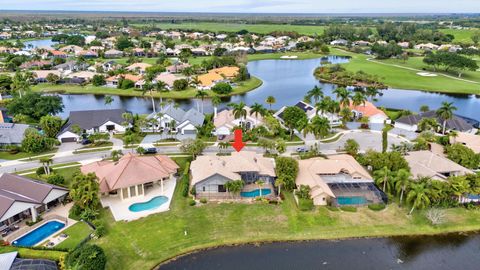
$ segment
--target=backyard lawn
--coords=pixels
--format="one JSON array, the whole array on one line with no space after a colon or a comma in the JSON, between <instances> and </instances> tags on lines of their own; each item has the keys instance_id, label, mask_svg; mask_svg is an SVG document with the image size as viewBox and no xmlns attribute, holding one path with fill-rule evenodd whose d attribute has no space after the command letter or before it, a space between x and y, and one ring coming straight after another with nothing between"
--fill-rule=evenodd
<instances>
[{"instance_id":1,"label":"backyard lawn","mask_svg":"<svg viewBox=\"0 0 480 270\"><path fill-rule=\"evenodd\" d=\"M447 210L447 220L445 224L435 227L430 225L422 213L417 212L412 216L407 216L407 210L391 204L386 210L375 212L363 207L356 213L331 211L324 207L307 212L299 212L291 193L286 193L284 204L276 205L262 203L246 204L222 203L224 204L209 203L199 206L189 206L188 199L182 197L180 190L181 185L177 185L170 211L154 215L131 222L114 222L109 210L102 211L102 216L109 230L106 236L94 241L103 247L108 257L108 269L149 269L161 262L177 255L199 249L222 245L267 241L315 239L323 239L414 234L431 234L444 232L480 230L480 212L467 210L460 208ZM177 162L184 164L186 160L179 158Z\"/></svg>"},{"instance_id":2,"label":"backyard lawn","mask_svg":"<svg viewBox=\"0 0 480 270\"><path fill-rule=\"evenodd\" d=\"M92 233L92 229L85 223L80 221L68 228L61 232L62 235L64 233L68 235L68 238L63 241L55 247L58 248L72 250L76 247L91 233Z\"/></svg>"},{"instance_id":3,"label":"backyard lawn","mask_svg":"<svg viewBox=\"0 0 480 270\"><path fill-rule=\"evenodd\" d=\"M413 58L404 63L398 60L383 60L367 61L371 56L349 52L333 48L332 54L348 56L352 57L349 63L341 64L348 70L354 72L361 70L369 74L377 75L383 83L393 88L430 91L450 93L480 94L480 76L479 72L467 72L462 79L472 80L479 83L463 81L457 78L451 78L439 75L435 77L428 77L417 75L419 71L406 69L401 67L417 69L424 67L421 62L421 58ZM455 77L455 73L451 76Z\"/></svg>"}]
</instances>

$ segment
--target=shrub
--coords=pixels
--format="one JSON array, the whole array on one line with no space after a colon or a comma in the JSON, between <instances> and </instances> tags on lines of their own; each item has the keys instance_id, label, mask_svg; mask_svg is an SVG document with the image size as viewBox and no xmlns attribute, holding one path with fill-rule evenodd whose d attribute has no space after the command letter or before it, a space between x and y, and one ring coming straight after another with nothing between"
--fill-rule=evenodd
<instances>
[{"instance_id":1,"label":"shrub","mask_svg":"<svg viewBox=\"0 0 480 270\"><path fill-rule=\"evenodd\" d=\"M96 245L84 244L79 247L67 255L65 262L67 269L88 270L104 270L106 263L106 257L104 251L100 247Z\"/></svg>"},{"instance_id":2,"label":"shrub","mask_svg":"<svg viewBox=\"0 0 480 270\"><path fill-rule=\"evenodd\" d=\"M380 211L386 208L386 205L382 203L377 203L379 204L372 204L368 205L368 208L371 210L376 211Z\"/></svg>"},{"instance_id":3,"label":"shrub","mask_svg":"<svg viewBox=\"0 0 480 270\"><path fill-rule=\"evenodd\" d=\"M191 206L195 206L196 205L196 201L192 199L189 201L189 205Z\"/></svg>"},{"instance_id":4,"label":"shrub","mask_svg":"<svg viewBox=\"0 0 480 270\"><path fill-rule=\"evenodd\" d=\"M207 203L207 199L203 198L199 201L203 204L206 204Z\"/></svg>"},{"instance_id":5,"label":"shrub","mask_svg":"<svg viewBox=\"0 0 480 270\"><path fill-rule=\"evenodd\" d=\"M43 175L47 172L45 172L45 168L44 167L40 167L36 169L36 174L39 176ZM50 173L53 173L54 170L52 169L54 168L50 168Z\"/></svg>"},{"instance_id":6,"label":"shrub","mask_svg":"<svg viewBox=\"0 0 480 270\"><path fill-rule=\"evenodd\" d=\"M223 95L230 94L232 91L233 90L231 85L229 83L221 82L219 83L218 83L210 89L214 92L218 94Z\"/></svg>"},{"instance_id":7,"label":"shrub","mask_svg":"<svg viewBox=\"0 0 480 270\"><path fill-rule=\"evenodd\" d=\"M65 183L65 178L61 175L56 174L52 174L47 177L47 183L54 185L64 185Z\"/></svg>"},{"instance_id":8,"label":"shrub","mask_svg":"<svg viewBox=\"0 0 480 270\"><path fill-rule=\"evenodd\" d=\"M342 209L340 210L347 212L357 212L357 208L353 206L343 206L339 208Z\"/></svg>"},{"instance_id":9,"label":"shrub","mask_svg":"<svg viewBox=\"0 0 480 270\"><path fill-rule=\"evenodd\" d=\"M185 79L178 79L180 80L175 80L173 84L173 88L175 91L179 91L186 90L188 87L188 81Z\"/></svg>"},{"instance_id":10,"label":"shrub","mask_svg":"<svg viewBox=\"0 0 480 270\"><path fill-rule=\"evenodd\" d=\"M182 189L182 195L183 197L187 197L189 192L189 163L188 161L186 165L181 179Z\"/></svg>"},{"instance_id":11,"label":"shrub","mask_svg":"<svg viewBox=\"0 0 480 270\"><path fill-rule=\"evenodd\" d=\"M313 200L311 199L299 198L298 202L298 206L301 211L308 211L312 210L314 206L313 204Z\"/></svg>"},{"instance_id":12,"label":"shrub","mask_svg":"<svg viewBox=\"0 0 480 270\"><path fill-rule=\"evenodd\" d=\"M329 211L336 212L340 211L341 210L337 207L330 206L326 206L326 207Z\"/></svg>"}]
</instances>

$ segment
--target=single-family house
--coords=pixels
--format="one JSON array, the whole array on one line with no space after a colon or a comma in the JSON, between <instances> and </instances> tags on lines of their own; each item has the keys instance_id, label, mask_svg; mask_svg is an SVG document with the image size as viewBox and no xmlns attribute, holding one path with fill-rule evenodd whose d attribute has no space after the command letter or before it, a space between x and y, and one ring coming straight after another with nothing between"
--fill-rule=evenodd
<instances>
[{"instance_id":1,"label":"single-family house","mask_svg":"<svg viewBox=\"0 0 480 270\"><path fill-rule=\"evenodd\" d=\"M0 145L4 146L7 145L17 145L17 146L21 145L22 141L23 140L25 131L29 128L29 125L12 123L0 123Z\"/></svg>"},{"instance_id":2,"label":"single-family house","mask_svg":"<svg viewBox=\"0 0 480 270\"><path fill-rule=\"evenodd\" d=\"M346 46L348 45L348 41L344 39L337 39L332 41L331 40L330 45L335 46Z\"/></svg>"},{"instance_id":3,"label":"single-family house","mask_svg":"<svg viewBox=\"0 0 480 270\"><path fill-rule=\"evenodd\" d=\"M300 101L293 105L303 110L306 114L309 121L314 117L317 115L328 119L330 123L330 126L334 127L342 124L338 115L333 114L328 112L317 112L316 108L309 104L303 101ZM275 111L274 117L278 119L282 124L284 123L283 114L284 110L288 107L284 106L281 108L276 112Z\"/></svg>"},{"instance_id":4,"label":"single-family house","mask_svg":"<svg viewBox=\"0 0 480 270\"><path fill-rule=\"evenodd\" d=\"M133 81L135 83L136 83L142 79L142 77L138 75L128 74L120 74L118 75L112 76L107 78L106 81L106 86L109 87L114 87L114 88L118 87L119 83L122 79L125 79Z\"/></svg>"},{"instance_id":5,"label":"single-family house","mask_svg":"<svg viewBox=\"0 0 480 270\"><path fill-rule=\"evenodd\" d=\"M462 144L469 148L477 154L480 154L480 136L478 135L463 132L459 132L455 134L457 135L455 136L450 136L450 140L451 144L458 143Z\"/></svg>"},{"instance_id":6,"label":"single-family house","mask_svg":"<svg viewBox=\"0 0 480 270\"><path fill-rule=\"evenodd\" d=\"M71 60L73 61L68 61L62 64L61 64L54 66L54 70L55 69L63 71L77 71L84 70L88 68L88 64L86 63L82 63L77 61Z\"/></svg>"},{"instance_id":7,"label":"single-family house","mask_svg":"<svg viewBox=\"0 0 480 270\"><path fill-rule=\"evenodd\" d=\"M170 66L166 67L166 71L170 73L180 73L186 68L190 67L191 65L187 63L176 63Z\"/></svg>"},{"instance_id":8,"label":"single-family house","mask_svg":"<svg viewBox=\"0 0 480 270\"><path fill-rule=\"evenodd\" d=\"M394 126L398 128L414 132L418 130L418 123L424 118L431 118L436 119L439 124L443 126L443 121L439 116L438 118L437 114L435 110L430 111L418 114L414 114L401 117L396 120ZM452 118L446 121L446 131L453 131L451 130L463 132L472 133L475 129L472 124L468 123L465 119L454 114Z\"/></svg>"},{"instance_id":9,"label":"single-family house","mask_svg":"<svg viewBox=\"0 0 480 270\"><path fill-rule=\"evenodd\" d=\"M33 73L35 79L34 79L36 83L44 83L48 82L47 77L51 74L58 76L59 78L62 76L62 72L59 70L34 70L30 71Z\"/></svg>"},{"instance_id":10,"label":"single-family house","mask_svg":"<svg viewBox=\"0 0 480 270\"><path fill-rule=\"evenodd\" d=\"M215 128L212 133L214 135L222 139L231 136L233 133L233 128L241 126L248 130L255 128L264 124L264 118L259 114L251 114L251 108L245 105L244 109L246 110L247 114L245 118L235 118L233 111L233 109L225 109L219 112L217 112L215 107L214 117L213 120Z\"/></svg>"},{"instance_id":11,"label":"single-family house","mask_svg":"<svg viewBox=\"0 0 480 270\"><path fill-rule=\"evenodd\" d=\"M127 153L117 161L102 160L81 166L81 173L95 173L99 183L100 193L104 196L111 196L118 197L122 200L134 197L145 196L150 188L152 188L156 185L160 185L163 191L164 181L175 181L174 177L179 167L171 158L163 155L143 155L143 156Z\"/></svg>"},{"instance_id":12,"label":"single-family house","mask_svg":"<svg viewBox=\"0 0 480 270\"><path fill-rule=\"evenodd\" d=\"M349 107L352 112L353 113L355 118L369 117L368 118L370 123L377 124L382 124L384 123L389 119L385 112L379 109L372 103L366 100L363 104L359 105L354 105L351 102Z\"/></svg>"},{"instance_id":13,"label":"single-family house","mask_svg":"<svg viewBox=\"0 0 480 270\"><path fill-rule=\"evenodd\" d=\"M58 186L49 184L43 181L35 180L26 177L8 173L3 173L0 177L0 230L9 226L20 222L26 219L30 219L35 222L40 214L57 205L64 201L69 193L68 189Z\"/></svg>"},{"instance_id":14,"label":"single-family house","mask_svg":"<svg viewBox=\"0 0 480 270\"><path fill-rule=\"evenodd\" d=\"M161 81L165 83L166 85L167 90L172 90L174 85L174 82L181 79L186 79L186 77L182 75L170 73L168 72L163 72L156 76L157 77L153 80L156 82Z\"/></svg>"},{"instance_id":15,"label":"single-family house","mask_svg":"<svg viewBox=\"0 0 480 270\"><path fill-rule=\"evenodd\" d=\"M60 51L65 52L69 54L74 54L76 55L83 50L83 48L75 45L68 45L59 49Z\"/></svg>"},{"instance_id":16,"label":"single-family house","mask_svg":"<svg viewBox=\"0 0 480 270\"><path fill-rule=\"evenodd\" d=\"M151 64L145 63L135 63L125 68L129 71L134 72L141 74L145 74L146 73L146 69L152 66Z\"/></svg>"},{"instance_id":17,"label":"single-family house","mask_svg":"<svg viewBox=\"0 0 480 270\"><path fill-rule=\"evenodd\" d=\"M100 132L101 133L107 132L120 133L125 132L126 128L123 124L125 121L121 115L126 112L124 109L110 109L108 110L95 110L75 111L71 111L67 122L57 136L57 139L61 142L76 142L80 140L81 136L78 134L74 133L73 126L78 126L83 133L91 134Z\"/></svg>"},{"instance_id":18,"label":"single-family house","mask_svg":"<svg viewBox=\"0 0 480 270\"><path fill-rule=\"evenodd\" d=\"M111 49L104 52L104 57L107 58L119 58L123 57L123 52L115 49Z\"/></svg>"},{"instance_id":19,"label":"single-family house","mask_svg":"<svg viewBox=\"0 0 480 270\"><path fill-rule=\"evenodd\" d=\"M196 197L200 198L215 199L226 199L235 197L239 198L251 198L259 196L272 196L274 193L274 184L276 177L274 159L265 157L261 154L249 151L242 151L240 152L234 152L229 156L223 156L209 155L199 156L192 162L190 167L191 175L191 188L195 190ZM227 190L226 186L227 182L241 180L245 183L242 191L238 194L233 194ZM264 184L257 185L260 180Z\"/></svg>"},{"instance_id":20,"label":"single-family house","mask_svg":"<svg viewBox=\"0 0 480 270\"><path fill-rule=\"evenodd\" d=\"M405 158L409 165L411 173L415 179L423 177L429 177L435 180L445 181L448 177L453 176L460 176L474 173L472 171L460 165L445 157L438 154L432 153L434 152L423 150L425 151L418 151L408 152Z\"/></svg>"},{"instance_id":21,"label":"single-family house","mask_svg":"<svg viewBox=\"0 0 480 270\"><path fill-rule=\"evenodd\" d=\"M333 155L326 159L322 158L315 158L299 160L299 171L296 180L297 187L303 186L310 186L310 195L315 205L326 205L328 204L336 206L349 205L364 205L374 203L386 202L386 195L379 191L376 187L372 178L369 174L352 156L346 155Z\"/></svg>"},{"instance_id":22,"label":"single-family house","mask_svg":"<svg viewBox=\"0 0 480 270\"><path fill-rule=\"evenodd\" d=\"M151 128L157 130L167 132L171 132L184 135L189 134L197 134L197 127L202 126L204 122L205 116L196 109L192 108L186 111L181 108L172 105L168 105L159 113L153 113L148 116L147 115L147 119L157 119L158 124Z\"/></svg>"}]
</instances>

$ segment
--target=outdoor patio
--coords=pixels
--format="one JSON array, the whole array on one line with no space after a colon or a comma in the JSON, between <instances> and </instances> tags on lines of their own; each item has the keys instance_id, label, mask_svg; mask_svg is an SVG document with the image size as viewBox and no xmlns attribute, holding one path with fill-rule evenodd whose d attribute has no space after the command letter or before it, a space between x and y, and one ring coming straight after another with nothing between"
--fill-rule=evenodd
<instances>
[{"instance_id":1,"label":"outdoor patio","mask_svg":"<svg viewBox=\"0 0 480 270\"><path fill-rule=\"evenodd\" d=\"M145 190L145 195L141 196L132 197L127 199L122 200L119 195L111 196L105 196L101 198L101 203L103 207L109 207L115 220L118 221L130 221L138 219L153 214L168 211L170 208L171 199L172 199L176 184L176 178L172 178L174 179L164 181L164 191L162 194L160 183L156 184L149 188ZM158 207L150 210L146 210L138 212L133 212L128 209L132 204L139 203L145 203L158 196L165 196L169 199Z\"/></svg>"}]
</instances>

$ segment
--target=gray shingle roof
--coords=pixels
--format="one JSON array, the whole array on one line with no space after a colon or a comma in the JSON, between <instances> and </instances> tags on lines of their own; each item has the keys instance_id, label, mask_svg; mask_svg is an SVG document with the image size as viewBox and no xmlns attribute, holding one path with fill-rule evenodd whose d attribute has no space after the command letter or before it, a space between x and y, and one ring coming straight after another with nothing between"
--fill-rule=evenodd
<instances>
[{"instance_id":1,"label":"gray shingle roof","mask_svg":"<svg viewBox=\"0 0 480 270\"><path fill-rule=\"evenodd\" d=\"M199 126L203 125L204 120L205 116L197 110L193 108L192 108L187 111L186 111L181 108L175 108L175 106L170 105L163 110L162 113L171 117L177 121L178 123L182 123L188 120L189 121L195 126Z\"/></svg>"},{"instance_id":2,"label":"gray shingle roof","mask_svg":"<svg viewBox=\"0 0 480 270\"><path fill-rule=\"evenodd\" d=\"M98 127L108 121L111 121L115 123L120 124L124 121L121 115L127 111L123 109L111 109L109 110L95 110L75 111L71 111L69 117L68 121L63 128L62 132L70 130L71 126L76 124L80 126L80 128L86 130Z\"/></svg>"},{"instance_id":3,"label":"gray shingle roof","mask_svg":"<svg viewBox=\"0 0 480 270\"><path fill-rule=\"evenodd\" d=\"M435 118L439 124L443 124L443 119L437 116L436 111L432 110L418 115L412 115L404 116L396 120L397 122L409 125L416 125L424 118ZM446 121L446 129L448 130L465 131L469 131L473 129L473 126L467 122L462 118L454 114L453 118Z\"/></svg>"},{"instance_id":4,"label":"gray shingle roof","mask_svg":"<svg viewBox=\"0 0 480 270\"><path fill-rule=\"evenodd\" d=\"M29 128L29 125L20 124L8 123L1 123L0 126L0 144L20 144L22 141L24 137L24 133L27 128Z\"/></svg>"},{"instance_id":5,"label":"gray shingle roof","mask_svg":"<svg viewBox=\"0 0 480 270\"><path fill-rule=\"evenodd\" d=\"M53 189L68 191L68 189L50 184L37 180L36 180L13 174L5 173L0 176L0 217L4 215L15 201L18 201L30 203L41 204L51 191Z\"/></svg>"}]
</instances>

